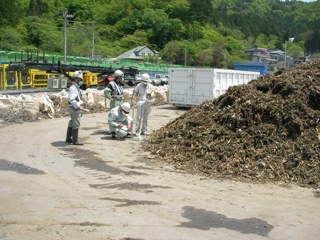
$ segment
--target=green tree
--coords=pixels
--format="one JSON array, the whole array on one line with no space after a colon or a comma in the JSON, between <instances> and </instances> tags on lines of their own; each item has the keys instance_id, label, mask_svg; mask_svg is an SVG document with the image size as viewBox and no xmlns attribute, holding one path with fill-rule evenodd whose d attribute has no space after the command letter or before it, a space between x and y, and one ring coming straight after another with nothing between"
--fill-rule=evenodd
<instances>
[{"instance_id":1,"label":"green tree","mask_svg":"<svg viewBox=\"0 0 320 240\"><path fill-rule=\"evenodd\" d=\"M188 0L171 0L173 1L169 1L167 5L166 5L164 9L170 18L176 19L176 18L181 20L182 21L187 21L189 17L190 4Z\"/></svg>"},{"instance_id":2,"label":"green tree","mask_svg":"<svg viewBox=\"0 0 320 240\"><path fill-rule=\"evenodd\" d=\"M22 34L15 28L9 26L7 27L0 28L1 29L0 40L0 49L2 50L11 51L18 50L22 50L25 43L23 34Z\"/></svg>"},{"instance_id":3,"label":"green tree","mask_svg":"<svg viewBox=\"0 0 320 240\"><path fill-rule=\"evenodd\" d=\"M195 56L194 61L194 65L198 66L211 67L213 64L213 58L212 49L206 49L196 53Z\"/></svg>"},{"instance_id":4,"label":"green tree","mask_svg":"<svg viewBox=\"0 0 320 240\"><path fill-rule=\"evenodd\" d=\"M275 48L276 44L278 40L278 37L274 35L266 36L266 35L261 33L255 40L254 44L256 47L271 48Z\"/></svg>"},{"instance_id":5,"label":"green tree","mask_svg":"<svg viewBox=\"0 0 320 240\"><path fill-rule=\"evenodd\" d=\"M222 45L215 45L213 49L212 56L212 67L221 68L225 67L224 50L224 46Z\"/></svg>"},{"instance_id":6,"label":"green tree","mask_svg":"<svg viewBox=\"0 0 320 240\"><path fill-rule=\"evenodd\" d=\"M94 18L94 16L91 5L81 2L82 3L72 2L67 5L67 9L68 13L74 15L74 19L79 20L93 20Z\"/></svg>"},{"instance_id":7,"label":"green tree","mask_svg":"<svg viewBox=\"0 0 320 240\"><path fill-rule=\"evenodd\" d=\"M33 45L38 49L43 50L47 52L60 52L63 48L63 33L61 32L53 25L52 20L48 19L44 19L36 16L31 16L26 18L25 17L24 25L27 34L26 41L28 45Z\"/></svg>"},{"instance_id":8,"label":"green tree","mask_svg":"<svg viewBox=\"0 0 320 240\"><path fill-rule=\"evenodd\" d=\"M141 29L147 30L147 31L149 35L149 41L155 44L160 48L162 48L168 41L172 40L172 35L173 37L174 32L179 32L179 29L174 29L177 27L182 27L181 25L179 26L178 21L171 21L165 11L160 9L155 10L148 8L143 10L141 17Z\"/></svg>"},{"instance_id":9,"label":"green tree","mask_svg":"<svg viewBox=\"0 0 320 240\"><path fill-rule=\"evenodd\" d=\"M320 30L310 30L306 32L305 33L305 42L306 52L308 55L314 52L320 52Z\"/></svg>"},{"instance_id":10,"label":"green tree","mask_svg":"<svg viewBox=\"0 0 320 240\"><path fill-rule=\"evenodd\" d=\"M11 0L10 3L6 0L0 0L0 27L3 26L15 26L19 21L23 15L21 11L17 6L17 4L16 0Z\"/></svg>"},{"instance_id":11,"label":"green tree","mask_svg":"<svg viewBox=\"0 0 320 240\"><path fill-rule=\"evenodd\" d=\"M136 36L134 35L127 35L123 37L119 42L120 42L120 46L122 46L124 48L134 48L134 47L143 45L148 44L146 41L144 41Z\"/></svg>"},{"instance_id":12,"label":"green tree","mask_svg":"<svg viewBox=\"0 0 320 240\"><path fill-rule=\"evenodd\" d=\"M287 50L288 54L289 55L293 57L293 59L299 59L297 58L302 57L304 56L304 52L303 48L296 44L293 44L287 48L289 49Z\"/></svg>"},{"instance_id":13,"label":"green tree","mask_svg":"<svg viewBox=\"0 0 320 240\"><path fill-rule=\"evenodd\" d=\"M193 20L196 20L202 23L204 23L210 21L210 19L212 19L213 8L211 2L211 0L189 0L190 4L190 12Z\"/></svg>"},{"instance_id":14,"label":"green tree","mask_svg":"<svg viewBox=\"0 0 320 240\"><path fill-rule=\"evenodd\" d=\"M184 53L187 52L187 64L207 64L211 61L209 55L213 56L215 49L222 60L212 63L217 66L222 62L222 66L229 66L232 61L241 58L245 59L244 50L249 47L283 48L285 40L291 37L295 37L299 44L293 43L301 48L298 52L304 49L307 54L320 51L320 1L309 3L299 1L257 0L244 1L238 0L221 0L217 1L209 0L14 0L8 1L0 0L0 28L5 29L2 33L10 32L18 42L15 46L7 36L3 36L1 45L14 50L23 48L34 49L42 49L62 53L63 39L63 21L61 13L65 11L75 16L68 27L68 52L85 56L90 56L92 46L91 41L92 29L91 25L93 21L97 22L95 33L95 48L102 55L113 57L137 45L149 45L160 51L176 45L178 50L174 53L175 57L171 58L168 51L166 56L171 61L184 64ZM219 45L223 46L221 52L218 48ZM8 27L21 29L15 31Z\"/></svg>"},{"instance_id":15,"label":"green tree","mask_svg":"<svg viewBox=\"0 0 320 240\"><path fill-rule=\"evenodd\" d=\"M168 42L161 52L162 59L167 62L173 64L184 64L184 54L185 56L184 49L184 44L178 41L171 41L169 42Z\"/></svg>"},{"instance_id":16,"label":"green tree","mask_svg":"<svg viewBox=\"0 0 320 240\"><path fill-rule=\"evenodd\" d=\"M31 15L41 15L49 12L49 6L47 2L43 0L30 0L29 5L28 14Z\"/></svg>"}]
</instances>

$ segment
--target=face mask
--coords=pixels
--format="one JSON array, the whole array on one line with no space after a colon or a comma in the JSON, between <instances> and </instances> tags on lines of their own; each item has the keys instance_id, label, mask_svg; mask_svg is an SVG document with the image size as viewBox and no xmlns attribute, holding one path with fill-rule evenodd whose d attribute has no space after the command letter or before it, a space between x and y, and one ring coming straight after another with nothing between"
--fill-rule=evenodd
<instances>
[{"instance_id":1,"label":"face mask","mask_svg":"<svg viewBox=\"0 0 320 240\"><path fill-rule=\"evenodd\" d=\"M122 110L122 114L124 118L127 118L128 116L128 114L123 111Z\"/></svg>"},{"instance_id":2,"label":"face mask","mask_svg":"<svg viewBox=\"0 0 320 240\"><path fill-rule=\"evenodd\" d=\"M79 86L83 85L83 81L81 79L78 84Z\"/></svg>"},{"instance_id":3,"label":"face mask","mask_svg":"<svg viewBox=\"0 0 320 240\"><path fill-rule=\"evenodd\" d=\"M123 81L123 77L117 77L116 76L115 81L119 83L122 81Z\"/></svg>"},{"instance_id":4,"label":"face mask","mask_svg":"<svg viewBox=\"0 0 320 240\"><path fill-rule=\"evenodd\" d=\"M148 82L143 82L143 83L146 87L148 84Z\"/></svg>"}]
</instances>

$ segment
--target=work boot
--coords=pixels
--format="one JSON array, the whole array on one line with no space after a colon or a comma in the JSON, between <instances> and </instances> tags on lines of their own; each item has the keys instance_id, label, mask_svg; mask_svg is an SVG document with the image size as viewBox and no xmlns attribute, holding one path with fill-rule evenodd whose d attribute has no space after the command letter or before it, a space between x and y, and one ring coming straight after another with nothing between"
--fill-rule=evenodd
<instances>
[{"instance_id":1,"label":"work boot","mask_svg":"<svg viewBox=\"0 0 320 240\"><path fill-rule=\"evenodd\" d=\"M80 129L73 129L72 131L72 135L73 145L85 145L83 143L78 141L78 130Z\"/></svg>"},{"instance_id":2,"label":"work boot","mask_svg":"<svg viewBox=\"0 0 320 240\"><path fill-rule=\"evenodd\" d=\"M73 142L72 139L72 128L70 127L69 126L67 130L66 141L68 143L72 143Z\"/></svg>"}]
</instances>

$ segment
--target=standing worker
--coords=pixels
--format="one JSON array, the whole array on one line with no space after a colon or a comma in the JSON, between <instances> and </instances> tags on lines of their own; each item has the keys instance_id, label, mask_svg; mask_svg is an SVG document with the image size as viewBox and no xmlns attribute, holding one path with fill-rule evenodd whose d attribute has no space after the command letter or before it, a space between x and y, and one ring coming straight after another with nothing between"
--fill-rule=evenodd
<instances>
[{"instance_id":1,"label":"standing worker","mask_svg":"<svg viewBox=\"0 0 320 240\"><path fill-rule=\"evenodd\" d=\"M109 129L112 135L112 138L116 138L122 139L127 136L131 133L132 129L133 120L129 114L130 110L130 105L127 101L119 106L116 107L110 110L108 117Z\"/></svg>"},{"instance_id":2,"label":"standing worker","mask_svg":"<svg viewBox=\"0 0 320 240\"><path fill-rule=\"evenodd\" d=\"M120 106L123 102L123 88L121 84L122 79L124 75L124 73L120 70L116 70L113 75L114 75L115 79L109 83L105 89L104 88L104 93L105 97L111 100L110 103L110 110L117 106Z\"/></svg>"},{"instance_id":3,"label":"standing worker","mask_svg":"<svg viewBox=\"0 0 320 240\"><path fill-rule=\"evenodd\" d=\"M81 104L83 104L81 91L80 88L81 84L82 86L83 75L82 71L75 71L73 75L72 83L68 91L68 111L70 115L71 120L70 118L68 125L66 141L67 143L71 143L75 145L83 145L83 143L79 142L78 139L78 133L80 125L81 119L81 111L82 109Z\"/></svg>"},{"instance_id":4,"label":"standing worker","mask_svg":"<svg viewBox=\"0 0 320 240\"><path fill-rule=\"evenodd\" d=\"M148 135L148 120L151 110L152 101L154 96L154 88L152 84L150 83L151 81L149 76L146 72L142 76L142 82L137 85L134 90L133 94L137 99L137 115L136 119L135 132L137 136L142 135Z\"/></svg>"}]
</instances>

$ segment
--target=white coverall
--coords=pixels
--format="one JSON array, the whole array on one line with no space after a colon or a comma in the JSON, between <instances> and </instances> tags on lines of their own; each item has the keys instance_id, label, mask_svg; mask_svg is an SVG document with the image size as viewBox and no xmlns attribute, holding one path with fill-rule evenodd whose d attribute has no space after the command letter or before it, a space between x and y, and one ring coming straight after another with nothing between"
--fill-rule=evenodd
<instances>
[{"instance_id":1,"label":"white coverall","mask_svg":"<svg viewBox=\"0 0 320 240\"><path fill-rule=\"evenodd\" d=\"M131 133L133 121L132 117L123 113L121 110L121 106L114 107L116 108L111 109L108 115L108 119L109 129L112 134L115 134L116 137L121 139L127 136L129 132L130 133ZM120 123L124 127L120 128L119 127Z\"/></svg>"},{"instance_id":2,"label":"white coverall","mask_svg":"<svg viewBox=\"0 0 320 240\"><path fill-rule=\"evenodd\" d=\"M154 94L154 89L153 85L149 83L145 85L144 83L140 83L135 87L134 94L137 98L138 96L137 103L137 115L136 120L135 131L137 135L143 134L147 134L148 126L148 118L151 112L152 101Z\"/></svg>"},{"instance_id":3,"label":"white coverall","mask_svg":"<svg viewBox=\"0 0 320 240\"><path fill-rule=\"evenodd\" d=\"M81 109L80 105L83 103L82 98L82 96L80 88L77 82L75 81L74 80L68 91L68 111L70 115L71 120L69 121L68 126L69 127L73 129L79 129L80 125L81 117Z\"/></svg>"}]
</instances>

